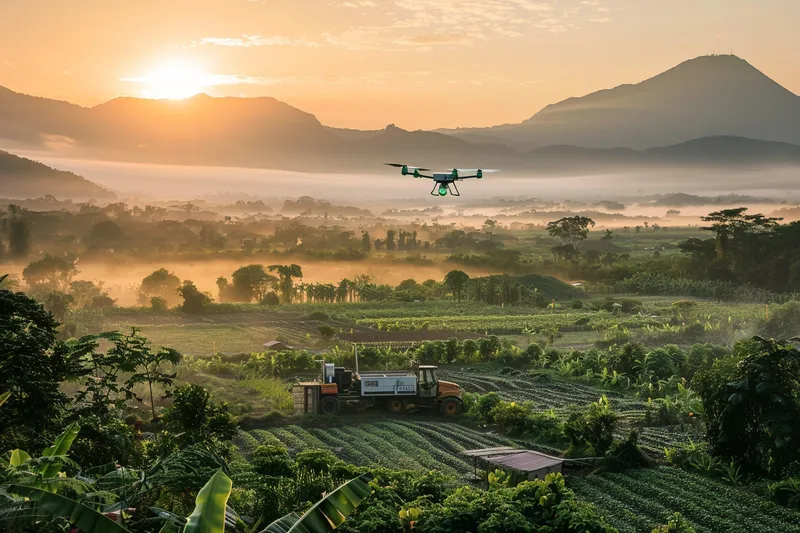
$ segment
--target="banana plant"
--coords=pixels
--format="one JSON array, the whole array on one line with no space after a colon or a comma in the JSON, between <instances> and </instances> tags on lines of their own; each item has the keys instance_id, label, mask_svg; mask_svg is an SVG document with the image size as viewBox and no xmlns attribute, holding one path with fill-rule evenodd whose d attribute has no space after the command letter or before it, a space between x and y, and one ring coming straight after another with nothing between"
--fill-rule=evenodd
<instances>
[{"instance_id":1,"label":"banana plant","mask_svg":"<svg viewBox=\"0 0 800 533\"><path fill-rule=\"evenodd\" d=\"M8 400L11 395L11 391L8 391L1 394L0 395L0 406L1 406Z\"/></svg>"},{"instance_id":2,"label":"banana plant","mask_svg":"<svg viewBox=\"0 0 800 533\"><path fill-rule=\"evenodd\" d=\"M372 491L369 484L372 478L371 474L364 474L345 483L326 496L318 502L302 516L292 513L272 522L262 533L328 533L342 524L348 517Z\"/></svg>"},{"instance_id":3,"label":"banana plant","mask_svg":"<svg viewBox=\"0 0 800 533\"><path fill-rule=\"evenodd\" d=\"M166 521L160 533L224 533L226 525L234 528L239 517L227 504L232 488L232 480L220 470L215 473L198 493L194 510L188 518L184 518L159 508L150 509Z\"/></svg>"}]
</instances>

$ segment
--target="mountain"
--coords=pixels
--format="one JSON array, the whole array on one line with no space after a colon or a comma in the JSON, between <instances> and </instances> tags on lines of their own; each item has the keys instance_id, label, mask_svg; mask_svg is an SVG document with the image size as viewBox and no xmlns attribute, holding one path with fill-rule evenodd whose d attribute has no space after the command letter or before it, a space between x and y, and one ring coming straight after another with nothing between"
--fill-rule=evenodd
<instances>
[{"instance_id":1,"label":"mountain","mask_svg":"<svg viewBox=\"0 0 800 533\"><path fill-rule=\"evenodd\" d=\"M713 136L733 136L800 144L800 97L787 90L742 59L731 54L699 57L685 62L661 74L637 84L630 84L549 105L522 123L483 128L438 131L464 139L484 142L488 136L522 150L540 146L564 144L595 148L610 148L620 146L640 149L674 144L698 138Z\"/></svg>"},{"instance_id":2,"label":"mountain","mask_svg":"<svg viewBox=\"0 0 800 533\"><path fill-rule=\"evenodd\" d=\"M798 165L795 152L800 141L800 99L736 56L706 56L687 61L659 75L635 85L625 85L550 105L520 124L463 130L409 131L390 125L381 130L364 131L327 127L313 115L272 98L218 98L202 94L183 100L157 100L123 97L90 108L26 95L0 88L0 148L17 147L58 150L62 157L171 164L266 168L338 174L377 173L382 162L400 162L440 169L455 167L498 168L510 173L553 172L569 171L598 172L635 165Z\"/></svg>"},{"instance_id":3,"label":"mountain","mask_svg":"<svg viewBox=\"0 0 800 533\"><path fill-rule=\"evenodd\" d=\"M71 172L57 170L35 161L23 158L0 150L0 198L35 198L49 195L59 198L86 199L92 198L101 199L111 199L115 197L114 193Z\"/></svg>"},{"instance_id":4,"label":"mountain","mask_svg":"<svg viewBox=\"0 0 800 533\"><path fill-rule=\"evenodd\" d=\"M598 149L567 145L548 146L531 150L527 154L529 168L534 168L567 171L596 169L601 172L614 168L619 169L634 167L719 167L758 168L778 166L800 166L800 146L786 143L767 141L730 136L711 136L673 145L639 150L627 148Z\"/></svg>"},{"instance_id":5,"label":"mountain","mask_svg":"<svg viewBox=\"0 0 800 533\"><path fill-rule=\"evenodd\" d=\"M198 165L226 165L320 170L317 159L306 157L310 153L334 159L348 143L328 130L312 115L272 98L216 98L203 94L182 100L158 100L123 97L89 108L21 94L0 88L0 139L39 147L46 146L55 139L68 146L69 155L117 160Z\"/></svg>"}]
</instances>

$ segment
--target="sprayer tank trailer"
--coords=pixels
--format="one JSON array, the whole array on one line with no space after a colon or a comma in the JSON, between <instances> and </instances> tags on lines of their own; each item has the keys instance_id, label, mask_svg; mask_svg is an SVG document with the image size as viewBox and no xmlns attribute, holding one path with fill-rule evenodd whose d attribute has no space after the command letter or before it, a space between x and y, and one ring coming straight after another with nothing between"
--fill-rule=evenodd
<instances>
[{"instance_id":1,"label":"sprayer tank trailer","mask_svg":"<svg viewBox=\"0 0 800 533\"><path fill-rule=\"evenodd\" d=\"M382 407L393 413L403 412L410 406L429 409L438 409L441 414L454 417L462 412L462 401L459 386L455 383L439 380L436 372L437 366L413 364L411 371L377 371L357 372L329 363L322 362L322 382L301 383L294 389L296 409L306 412L333 415L338 414L343 405L354 405L360 407L374 406Z\"/></svg>"}]
</instances>

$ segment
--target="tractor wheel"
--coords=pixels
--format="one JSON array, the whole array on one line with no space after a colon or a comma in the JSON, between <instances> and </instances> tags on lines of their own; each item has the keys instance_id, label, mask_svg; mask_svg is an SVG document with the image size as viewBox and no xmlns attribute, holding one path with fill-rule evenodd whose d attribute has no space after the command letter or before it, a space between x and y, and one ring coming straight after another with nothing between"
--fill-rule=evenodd
<instances>
[{"instance_id":1,"label":"tractor wheel","mask_svg":"<svg viewBox=\"0 0 800 533\"><path fill-rule=\"evenodd\" d=\"M394 414L398 414L404 412L406 408L404 401L400 399L389 399L386 404L389 411Z\"/></svg>"},{"instance_id":2,"label":"tractor wheel","mask_svg":"<svg viewBox=\"0 0 800 533\"><path fill-rule=\"evenodd\" d=\"M320 404L320 413L326 415L330 416L334 416L338 414L340 410L340 403L338 398L334 396L326 396L321 399Z\"/></svg>"},{"instance_id":3,"label":"tractor wheel","mask_svg":"<svg viewBox=\"0 0 800 533\"><path fill-rule=\"evenodd\" d=\"M440 411L442 415L447 416L456 416L461 413L462 407L461 403L458 399L454 398L445 398L440 405Z\"/></svg>"}]
</instances>

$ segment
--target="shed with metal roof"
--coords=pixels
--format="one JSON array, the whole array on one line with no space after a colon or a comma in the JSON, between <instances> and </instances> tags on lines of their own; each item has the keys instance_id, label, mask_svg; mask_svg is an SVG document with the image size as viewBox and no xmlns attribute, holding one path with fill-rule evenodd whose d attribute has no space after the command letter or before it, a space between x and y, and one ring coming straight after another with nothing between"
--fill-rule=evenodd
<instances>
[{"instance_id":1,"label":"shed with metal roof","mask_svg":"<svg viewBox=\"0 0 800 533\"><path fill-rule=\"evenodd\" d=\"M476 469L479 463L484 467L489 466L506 470L511 470L525 474L528 480L543 479L547 474L561 471L563 459L530 450L524 450L507 447L488 448L464 451L462 454L473 458Z\"/></svg>"}]
</instances>

